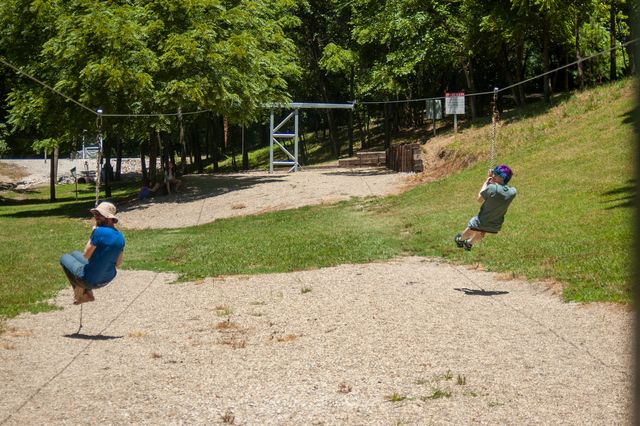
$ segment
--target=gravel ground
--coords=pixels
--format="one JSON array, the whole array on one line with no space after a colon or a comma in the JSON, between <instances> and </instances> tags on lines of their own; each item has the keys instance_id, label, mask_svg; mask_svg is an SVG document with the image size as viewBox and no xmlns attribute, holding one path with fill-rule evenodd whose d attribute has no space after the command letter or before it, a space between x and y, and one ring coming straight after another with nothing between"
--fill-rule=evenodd
<instances>
[{"instance_id":1,"label":"gravel ground","mask_svg":"<svg viewBox=\"0 0 640 426\"><path fill-rule=\"evenodd\" d=\"M407 174L396 173L383 169L369 168L367 169L310 169L296 173L276 172L272 174L261 172L199 176L195 175L183 176L184 186L177 193L166 196L157 196L145 201L136 200L128 204L118 206L120 211L118 215L122 227L131 229L150 228L175 228L198 225L227 217L263 213L269 211L301 207L307 205L333 203L355 197L381 196L399 192L404 187Z\"/></svg>"},{"instance_id":2,"label":"gravel ground","mask_svg":"<svg viewBox=\"0 0 640 426\"><path fill-rule=\"evenodd\" d=\"M343 266L284 274L208 278L199 282L175 283L175 275L123 270L112 284L96 292L96 302L73 307L71 289L62 290L52 302L62 309L37 315L24 314L5 323L0 339L0 424L235 424L240 425L363 424L554 424L628 424L630 412L632 313L616 305L564 303L544 284L510 280L489 273L446 264L437 259L406 257L387 262ZM179 194L121 206L123 227L188 226L229 216L401 191L407 177L373 170L323 170L293 174L252 174L186 178L186 188ZM77 332L81 313L83 328Z\"/></svg>"},{"instance_id":3,"label":"gravel ground","mask_svg":"<svg viewBox=\"0 0 640 426\"><path fill-rule=\"evenodd\" d=\"M71 290L62 291L55 301L63 310L36 315L23 315L10 321L0 343L0 421L9 424L287 424L554 424L627 424L630 411L630 353L631 313L608 305L563 303L543 286L515 280L501 282L492 274L441 263L435 259L411 257L380 263L341 266L311 271L243 277L219 277L198 282L174 283L171 275L140 271L122 271L113 284L96 293L96 302L83 305L83 327L78 335L80 308L70 304Z\"/></svg>"}]
</instances>

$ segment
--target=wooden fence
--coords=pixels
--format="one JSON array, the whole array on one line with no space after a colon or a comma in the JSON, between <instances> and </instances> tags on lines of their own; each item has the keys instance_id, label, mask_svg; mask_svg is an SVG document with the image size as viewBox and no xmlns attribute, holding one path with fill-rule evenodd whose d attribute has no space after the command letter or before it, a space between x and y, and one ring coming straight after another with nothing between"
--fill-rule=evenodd
<instances>
[{"instance_id":1,"label":"wooden fence","mask_svg":"<svg viewBox=\"0 0 640 426\"><path fill-rule=\"evenodd\" d=\"M421 149L420 144L414 143L416 144L406 144L388 148L386 151L386 167L397 172L412 172L419 173L423 171L423 163L421 157Z\"/></svg>"}]
</instances>

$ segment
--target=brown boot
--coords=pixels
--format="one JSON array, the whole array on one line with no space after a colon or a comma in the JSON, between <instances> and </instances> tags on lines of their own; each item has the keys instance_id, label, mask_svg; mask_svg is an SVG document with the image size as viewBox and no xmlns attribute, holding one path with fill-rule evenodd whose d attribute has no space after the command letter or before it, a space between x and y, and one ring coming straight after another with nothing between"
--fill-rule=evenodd
<instances>
[{"instance_id":1,"label":"brown boot","mask_svg":"<svg viewBox=\"0 0 640 426\"><path fill-rule=\"evenodd\" d=\"M85 290L85 289L77 285L75 285L74 287L73 285L74 297L74 304L78 304L75 302L77 302L84 296Z\"/></svg>"},{"instance_id":2,"label":"brown boot","mask_svg":"<svg viewBox=\"0 0 640 426\"><path fill-rule=\"evenodd\" d=\"M88 302L93 302L95 299L91 290L84 290L84 294L82 294L80 298L77 298L74 302L76 305Z\"/></svg>"}]
</instances>

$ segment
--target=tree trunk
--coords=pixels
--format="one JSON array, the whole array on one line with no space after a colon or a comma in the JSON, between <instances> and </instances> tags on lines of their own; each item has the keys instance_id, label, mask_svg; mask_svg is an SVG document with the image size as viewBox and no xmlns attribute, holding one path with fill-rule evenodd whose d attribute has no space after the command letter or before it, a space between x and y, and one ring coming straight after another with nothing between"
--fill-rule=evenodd
<instances>
[{"instance_id":1,"label":"tree trunk","mask_svg":"<svg viewBox=\"0 0 640 426\"><path fill-rule=\"evenodd\" d=\"M121 179L121 168L122 158L123 148L122 137L117 137L117 142L116 151L117 149L116 170L114 180L116 181L120 181Z\"/></svg>"},{"instance_id":2,"label":"tree trunk","mask_svg":"<svg viewBox=\"0 0 640 426\"><path fill-rule=\"evenodd\" d=\"M105 198L111 198L112 195L111 190L112 171L111 166L111 156L112 136L110 135L104 139L104 144L103 148L105 161L103 171L104 169L104 180Z\"/></svg>"},{"instance_id":3,"label":"tree trunk","mask_svg":"<svg viewBox=\"0 0 640 426\"><path fill-rule=\"evenodd\" d=\"M570 81L569 75L569 71L568 67L563 69L564 81L564 91L567 92L569 91L569 79ZM569 55L568 50L565 56L565 63L569 63Z\"/></svg>"},{"instance_id":4,"label":"tree trunk","mask_svg":"<svg viewBox=\"0 0 640 426\"><path fill-rule=\"evenodd\" d=\"M57 146L55 146L53 152L53 160L55 172L55 176L56 182L57 183L58 168L59 162L59 147Z\"/></svg>"},{"instance_id":5,"label":"tree trunk","mask_svg":"<svg viewBox=\"0 0 640 426\"><path fill-rule=\"evenodd\" d=\"M306 140L304 136L304 133L302 133L301 132L299 141L300 143L300 154L302 162L301 163L302 165L306 165L307 163L306 141Z\"/></svg>"},{"instance_id":6,"label":"tree trunk","mask_svg":"<svg viewBox=\"0 0 640 426\"><path fill-rule=\"evenodd\" d=\"M236 159L237 137L237 128L229 125L227 129L227 142L228 146L231 150L232 169L234 172L238 170Z\"/></svg>"},{"instance_id":7,"label":"tree trunk","mask_svg":"<svg viewBox=\"0 0 640 426\"><path fill-rule=\"evenodd\" d=\"M192 148L194 154L196 169L198 174L203 174L203 167L202 156L200 150L201 150L200 137L200 132L196 126L192 126L193 128L191 132Z\"/></svg>"},{"instance_id":8,"label":"tree trunk","mask_svg":"<svg viewBox=\"0 0 640 426\"><path fill-rule=\"evenodd\" d=\"M389 116L389 108L388 103L384 103L384 148L385 150L389 148L391 143L391 131L390 127L391 127Z\"/></svg>"},{"instance_id":9,"label":"tree trunk","mask_svg":"<svg viewBox=\"0 0 640 426\"><path fill-rule=\"evenodd\" d=\"M143 185L149 187L150 185L149 178L146 165L145 143L144 142L140 144L140 156L142 175Z\"/></svg>"},{"instance_id":10,"label":"tree trunk","mask_svg":"<svg viewBox=\"0 0 640 426\"><path fill-rule=\"evenodd\" d=\"M249 170L249 157L248 152L251 145L250 143L252 134L251 128L245 129L244 125L242 128L242 136L241 134L242 140L242 170Z\"/></svg>"},{"instance_id":11,"label":"tree trunk","mask_svg":"<svg viewBox=\"0 0 640 426\"><path fill-rule=\"evenodd\" d=\"M336 159L340 157L340 146L339 141L337 135L337 127L335 122L334 111L327 108L326 113L328 122L329 132L329 137L331 145L332 154ZM328 101L325 97L325 102L329 102Z\"/></svg>"},{"instance_id":12,"label":"tree trunk","mask_svg":"<svg viewBox=\"0 0 640 426\"><path fill-rule=\"evenodd\" d=\"M224 141L224 121L222 117L215 117L210 113L212 128L213 129L212 136L212 144L213 166L214 164L213 171L215 172L219 172L219 152L218 141Z\"/></svg>"},{"instance_id":13,"label":"tree trunk","mask_svg":"<svg viewBox=\"0 0 640 426\"><path fill-rule=\"evenodd\" d=\"M581 55L580 44L580 27L582 23L579 17L576 22L575 35L576 44L575 45L576 52L577 68L578 86L580 90L583 90L585 85L583 64Z\"/></svg>"},{"instance_id":14,"label":"tree trunk","mask_svg":"<svg viewBox=\"0 0 640 426\"><path fill-rule=\"evenodd\" d=\"M361 149L365 147L366 140L366 136L364 126L364 119L366 112L366 107L361 110L361 111L357 110L355 111L356 125L358 129L359 133L360 145Z\"/></svg>"},{"instance_id":15,"label":"tree trunk","mask_svg":"<svg viewBox=\"0 0 640 426\"><path fill-rule=\"evenodd\" d=\"M351 157L354 155L353 145L353 110L349 110L348 115L349 113L348 132L348 142L349 140L348 156Z\"/></svg>"},{"instance_id":16,"label":"tree trunk","mask_svg":"<svg viewBox=\"0 0 640 426\"><path fill-rule=\"evenodd\" d=\"M364 118L366 130L366 140L365 138L366 143L363 143L363 148L368 148L370 145L371 140L370 129L370 119L371 121L369 107L367 106L364 114Z\"/></svg>"},{"instance_id":17,"label":"tree trunk","mask_svg":"<svg viewBox=\"0 0 640 426\"><path fill-rule=\"evenodd\" d=\"M50 160L50 199L51 203L56 201L56 179L57 181L56 172L56 157L55 150L52 150L52 157ZM46 154L46 149L45 152Z\"/></svg>"},{"instance_id":18,"label":"tree trunk","mask_svg":"<svg viewBox=\"0 0 640 426\"><path fill-rule=\"evenodd\" d=\"M150 186L154 186L157 180L156 176L157 172L157 130L151 130L149 140L149 172Z\"/></svg>"},{"instance_id":19,"label":"tree trunk","mask_svg":"<svg viewBox=\"0 0 640 426\"><path fill-rule=\"evenodd\" d=\"M186 145L184 135L184 129L181 110L181 106L178 109L179 134L179 143L181 147L181 173L184 174L186 165Z\"/></svg>"},{"instance_id":20,"label":"tree trunk","mask_svg":"<svg viewBox=\"0 0 640 426\"><path fill-rule=\"evenodd\" d=\"M166 155L162 137L162 131L156 131L156 137L157 161L157 165L159 174L158 179L163 179L162 176L164 172L165 163L165 159Z\"/></svg>"},{"instance_id":21,"label":"tree trunk","mask_svg":"<svg viewBox=\"0 0 640 426\"><path fill-rule=\"evenodd\" d=\"M523 36L518 38L516 50L516 79L520 81L524 80L525 76L525 65L526 63L524 57L525 45L525 41ZM526 97L524 88L524 84L519 84L516 89L517 89L514 94L516 98L516 104L520 106L524 105L526 101Z\"/></svg>"},{"instance_id":22,"label":"tree trunk","mask_svg":"<svg viewBox=\"0 0 640 426\"><path fill-rule=\"evenodd\" d=\"M545 73L543 82L544 86L544 99L546 103L550 103L551 92L550 87L550 77L548 73L550 69L550 35L548 18L545 16L543 24L543 57L544 71Z\"/></svg>"},{"instance_id":23,"label":"tree trunk","mask_svg":"<svg viewBox=\"0 0 640 426\"><path fill-rule=\"evenodd\" d=\"M476 92L475 83L473 73L473 67L472 63L471 58L467 58L467 60L462 62L463 69L465 76L467 84L467 88L470 93ZM475 121L477 117L476 96L470 96L468 98L471 111L471 120Z\"/></svg>"},{"instance_id":24,"label":"tree trunk","mask_svg":"<svg viewBox=\"0 0 640 426\"><path fill-rule=\"evenodd\" d=\"M616 5L616 0L611 0L610 11L610 49L611 47L610 56L610 81L613 81L617 79L616 56L616 16L617 12Z\"/></svg>"}]
</instances>

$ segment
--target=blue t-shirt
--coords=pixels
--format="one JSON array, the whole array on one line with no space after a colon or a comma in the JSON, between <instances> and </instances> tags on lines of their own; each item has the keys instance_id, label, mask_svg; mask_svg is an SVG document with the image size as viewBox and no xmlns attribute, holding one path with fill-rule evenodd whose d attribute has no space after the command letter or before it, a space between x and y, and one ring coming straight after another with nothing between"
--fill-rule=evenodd
<instances>
[{"instance_id":1,"label":"blue t-shirt","mask_svg":"<svg viewBox=\"0 0 640 426\"><path fill-rule=\"evenodd\" d=\"M91 236L91 242L96 248L84 269L84 275L83 279L88 283L96 286L105 285L112 280L116 275L116 261L124 248L125 242L123 234L118 230L114 228L106 226L99 226L93 232Z\"/></svg>"}]
</instances>

